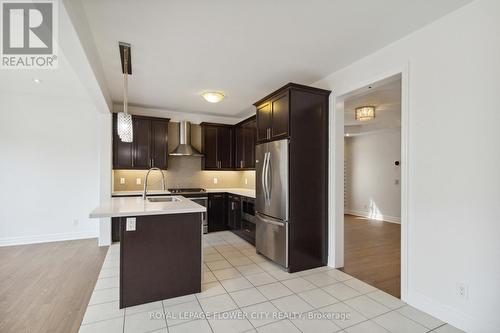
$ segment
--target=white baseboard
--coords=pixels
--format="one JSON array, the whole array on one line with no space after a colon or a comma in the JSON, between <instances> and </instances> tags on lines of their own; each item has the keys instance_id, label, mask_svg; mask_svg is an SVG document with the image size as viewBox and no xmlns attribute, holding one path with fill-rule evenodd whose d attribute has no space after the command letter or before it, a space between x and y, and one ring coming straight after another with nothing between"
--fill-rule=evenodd
<instances>
[{"instance_id":1,"label":"white baseboard","mask_svg":"<svg viewBox=\"0 0 500 333\"><path fill-rule=\"evenodd\" d=\"M410 305L458 328L469 333L493 333L498 332L498 327L494 327L494 323L488 322L492 318L484 318L482 319L460 311L454 308L436 301L426 296L416 292L409 291L407 297L406 302Z\"/></svg>"},{"instance_id":2,"label":"white baseboard","mask_svg":"<svg viewBox=\"0 0 500 333\"><path fill-rule=\"evenodd\" d=\"M94 238L98 237L97 231L81 231L83 232L68 233L64 233L41 235L37 235L16 237L12 237L0 238L0 247L3 246L21 245L30 244L50 242L72 240Z\"/></svg>"},{"instance_id":3,"label":"white baseboard","mask_svg":"<svg viewBox=\"0 0 500 333\"><path fill-rule=\"evenodd\" d=\"M346 214L363 217L375 220L387 222L400 224L402 222L401 221L400 217L396 217L387 215L378 214L374 214L368 211L357 210L345 209L344 213Z\"/></svg>"}]
</instances>

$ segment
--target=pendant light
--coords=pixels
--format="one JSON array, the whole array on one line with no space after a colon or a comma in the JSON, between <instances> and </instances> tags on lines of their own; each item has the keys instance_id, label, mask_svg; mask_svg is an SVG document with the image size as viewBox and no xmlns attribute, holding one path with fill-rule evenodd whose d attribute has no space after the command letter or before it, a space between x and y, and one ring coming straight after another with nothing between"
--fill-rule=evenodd
<instances>
[{"instance_id":1,"label":"pendant light","mask_svg":"<svg viewBox=\"0 0 500 333\"><path fill-rule=\"evenodd\" d=\"M130 48L130 44L120 42L119 45L120 52L122 65L123 79L123 87L124 91L123 102L123 112L119 112L117 116L117 127L118 135L122 142L133 142L133 129L132 116L128 112L128 77L131 73L131 63Z\"/></svg>"}]
</instances>

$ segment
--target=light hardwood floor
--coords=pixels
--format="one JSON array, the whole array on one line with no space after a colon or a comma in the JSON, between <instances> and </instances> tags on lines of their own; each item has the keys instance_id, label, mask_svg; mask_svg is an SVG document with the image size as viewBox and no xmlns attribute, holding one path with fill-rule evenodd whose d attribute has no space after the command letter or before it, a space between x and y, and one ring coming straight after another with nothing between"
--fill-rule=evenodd
<instances>
[{"instance_id":1,"label":"light hardwood floor","mask_svg":"<svg viewBox=\"0 0 500 333\"><path fill-rule=\"evenodd\" d=\"M349 215L345 215L344 220L344 266L343 271L363 281L396 297L400 298L400 224L372 220L361 217Z\"/></svg>"},{"instance_id":2,"label":"light hardwood floor","mask_svg":"<svg viewBox=\"0 0 500 333\"><path fill-rule=\"evenodd\" d=\"M107 252L107 247L98 247L96 239L46 243L30 245L0 247L0 332L6 333L15 332L59 332L69 333L78 331L100 270Z\"/></svg>"}]
</instances>

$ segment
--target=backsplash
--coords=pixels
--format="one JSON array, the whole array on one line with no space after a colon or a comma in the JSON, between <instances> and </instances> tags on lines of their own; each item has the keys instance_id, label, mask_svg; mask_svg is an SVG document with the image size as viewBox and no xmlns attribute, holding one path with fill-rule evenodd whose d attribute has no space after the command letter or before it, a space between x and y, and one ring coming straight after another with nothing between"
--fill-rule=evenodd
<instances>
[{"instance_id":1,"label":"backsplash","mask_svg":"<svg viewBox=\"0 0 500 333\"><path fill-rule=\"evenodd\" d=\"M166 178L166 188L187 187L216 188L244 188L255 189L255 171L201 171L201 157L179 157L169 156L169 163L168 170L164 171ZM135 191L142 190L144 185L144 180L147 170L113 170L113 191ZM148 189L161 189L161 174L157 171L152 171L149 177L148 184ZM120 184L121 178L125 180L125 184ZM214 184L214 178L217 178L217 184ZM140 185L135 181L140 178Z\"/></svg>"}]
</instances>

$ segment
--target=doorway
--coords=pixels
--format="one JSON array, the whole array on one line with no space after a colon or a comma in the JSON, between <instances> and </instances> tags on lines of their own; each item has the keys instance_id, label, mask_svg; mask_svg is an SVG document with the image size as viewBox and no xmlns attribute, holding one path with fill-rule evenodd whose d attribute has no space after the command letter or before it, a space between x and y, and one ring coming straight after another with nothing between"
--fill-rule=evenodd
<instances>
[{"instance_id":1,"label":"doorway","mask_svg":"<svg viewBox=\"0 0 500 333\"><path fill-rule=\"evenodd\" d=\"M333 119L337 133L332 140L333 145L343 147L332 154L334 166L332 170L334 193L332 223L334 227L333 236L335 240L331 253L333 265L349 274L398 298L405 299L406 265L406 200L406 151L407 119L405 71L400 71L379 80L374 80L335 98Z\"/></svg>"}]
</instances>

